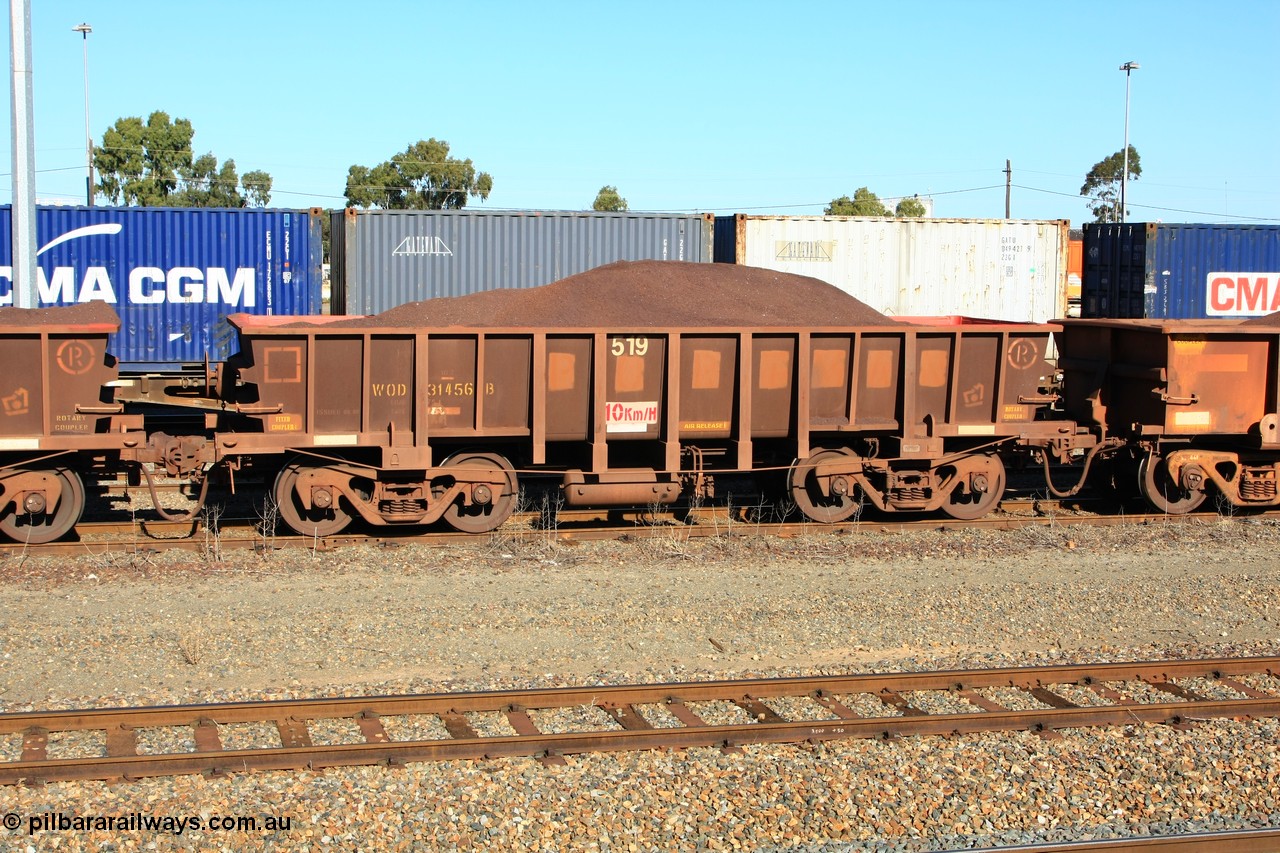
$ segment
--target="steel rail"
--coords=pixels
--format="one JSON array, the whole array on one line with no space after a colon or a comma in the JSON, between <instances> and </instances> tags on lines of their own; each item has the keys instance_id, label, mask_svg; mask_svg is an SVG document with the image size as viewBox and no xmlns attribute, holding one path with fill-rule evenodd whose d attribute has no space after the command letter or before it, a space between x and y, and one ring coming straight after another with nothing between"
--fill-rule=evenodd
<instances>
[{"instance_id":1,"label":"steel rail","mask_svg":"<svg viewBox=\"0 0 1280 853\"><path fill-rule=\"evenodd\" d=\"M1056 729L1149 723L1183 726L1211 718L1280 717L1280 693L1266 693L1238 680L1240 676L1280 677L1280 657L1137 662L678 683L228 703L222 704L13 713L0 715L0 737L22 735L22 757L0 763L0 784L277 770L436 760L534 756L546 762L563 761L563 755L589 752L698 747L732 748L751 743L813 742L850 738L896 739L904 736L1030 730L1052 737ZM102 731L106 754L50 759L47 748L53 733ZM602 726L588 731L542 731L530 713L567 708L594 709ZM254 722L275 727L280 745L224 750L219 726ZM379 720L399 716L432 716L449 736L411 741L394 741ZM138 729L187 728L195 751L140 755ZM316 744L309 727L313 721L349 720L364 739L359 743ZM973 707L973 711L932 714L912 704L912 694L925 690L955 694ZM829 719L789 719L765 701L781 697L805 698L825 711ZM1021 690L1045 707L1028 710L1011 710L977 691L997 687ZM740 709L750 722L712 725L701 717L698 704L725 701ZM1241 698L1209 698L1177 683L1177 679L1212 679ZM467 714L500 714L515 734L481 735ZM1050 689L1057 684L1090 688L1105 704L1077 705ZM848 696L871 696L893 715L864 716L850 709ZM1117 687L1135 681L1172 701L1142 701L1124 695ZM652 706L664 709L672 724L656 726L639 709Z\"/></svg>"},{"instance_id":2,"label":"steel rail","mask_svg":"<svg viewBox=\"0 0 1280 853\"><path fill-rule=\"evenodd\" d=\"M868 532L897 533L930 530L1010 530L1041 526L1068 527L1104 527L1154 523L1167 524L1199 523L1218 516L1211 512L1176 515L1153 513L1117 515L1032 515L996 514L969 521L941 517L913 518L883 517L825 525L814 522L759 522L710 518L701 523L588 523L587 516L602 517L605 512L592 510L575 519L550 527L520 526L519 519L489 534L517 541L586 541L673 535L700 538L742 534L788 537ZM211 531L199 521L178 523L153 521L140 522L141 529L114 522L79 524L82 538L42 544L29 544L0 541L0 555L71 556L135 550L154 551L171 548L193 551L245 549L273 550L302 549L324 552L362 545L394 547L415 543L429 545L489 541L486 536L449 530L396 530L376 529L366 534L346 532L321 538L289 534L264 534L253 531L253 523L236 526L225 522L223 530ZM1280 510L1253 514L1250 518L1280 518ZM134 538L95 538L99 533L119 536L138 532Z\"/></svg>"},{"instance_id":3,"label":"steel rail","mask_svg":"<svg viewBox=\"0 0 1280 853\"><path fill-rule=\"evenodd\" d=\"M1280 827L1267 829L1235 830L1167 836L1149 836L1025 845L1010 847L991 848L988 853L1106 853L1110 851L1156 851L1160 853L1274 853L1280 849Z\"/></svg>"}]
</instances>

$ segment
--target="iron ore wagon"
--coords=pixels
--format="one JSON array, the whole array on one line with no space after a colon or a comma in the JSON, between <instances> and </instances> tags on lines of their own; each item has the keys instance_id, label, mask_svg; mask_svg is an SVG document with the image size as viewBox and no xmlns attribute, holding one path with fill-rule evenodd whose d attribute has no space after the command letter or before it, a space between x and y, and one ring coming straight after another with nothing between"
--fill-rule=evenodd
<instances>
[{"instance_id":1,"label":"iron ore wagon","mask_svg":"<svg viewBox=\"0 0 1280 853\"><path fill-rule=\"evenodd\" d=\"M882 510L942 510L961 519L982 516L999 501L1005 482L1001 445L1057 436L1063 425L1042 419L1053 398L1044 388L1053 371L1045 359L1053 328L1045 325L916 326L894 323L823 283L787 274L667 262L613 265L542 288L419 303L369 318L231 318L240 335L240 353L231 362L236 409L252 418L257 432L219 437L220 454L282 452L290 455L274 486L285 522L303 533L333 534L357 517L373 524L424 524L441 518L458 529L479 533L494 528L511 514L523 475L557 472L565 502L574 506L638 506L712 497L717 476L745 472L785 471L786 490L807 517L828 523L850 517L865 499Z\"/></svg>"}]
</instances>

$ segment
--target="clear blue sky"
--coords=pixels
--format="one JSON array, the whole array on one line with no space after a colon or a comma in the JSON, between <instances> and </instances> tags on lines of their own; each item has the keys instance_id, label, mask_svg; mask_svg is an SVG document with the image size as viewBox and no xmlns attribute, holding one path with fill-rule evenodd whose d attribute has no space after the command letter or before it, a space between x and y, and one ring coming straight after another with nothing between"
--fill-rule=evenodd
<instances>
[{"instance_id":1,"label":"clear blue sky","mask_svg":"<svg viewBox=\"0 0 1280 853\"><path fill-rule=\"evenodd\" d=\"M417 140L435 136L495 179L486 209L586 209L602 185L615 184L634 210L818 214L830 200L865 186L883 197L932 195L937 217L1003 217L1005 159L1012 160L1014 218L1090 220L1078 191L1089 168L1124 144L1125 61L1140 62L1131 79L1130 140L1142 157L1143 177L1129 185L1130 220L1280 222L1280 1L1130 2L1111 4L995 2L594 2L192 1L32 0L37 192L41 200L84 198L83 39L70 28L87 21L91 129L96 142L117 118L162 109L195 125L194 149L274 176L272 207L341 207L348 166L377 164ZM12 200L10 138L5 136L0 193Z\"/></svg>"}]
</instances>

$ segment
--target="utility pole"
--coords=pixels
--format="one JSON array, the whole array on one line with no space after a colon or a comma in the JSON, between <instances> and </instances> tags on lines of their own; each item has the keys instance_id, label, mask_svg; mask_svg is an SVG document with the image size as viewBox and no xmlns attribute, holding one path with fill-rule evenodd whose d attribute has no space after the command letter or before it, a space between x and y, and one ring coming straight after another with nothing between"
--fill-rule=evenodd
<instances>
[{"instance_id":1,"label":"utility pole","mask_svg":"<svg viewBox=\"0 0 1280 853\"><path fill-rule=\"evenodd\" d=\"M12 207L12 261L11 284L15 308L36 308L35 162L34 157L33 97L30 0L10 0L11 110L12 119L11 126L13 196Z\"/></svg>"},{"instance_id":2,"label":"utility pole","mask_svg":"<svg viewBox=\"0 0 1280 853\"><path fill-rule=\"evenodd\" d=\"M1005 209L1005 218L1008 219L1011 217L1011 161L1007 158L1005 172L1006 176Z\"/></svg>"}]
</instances>

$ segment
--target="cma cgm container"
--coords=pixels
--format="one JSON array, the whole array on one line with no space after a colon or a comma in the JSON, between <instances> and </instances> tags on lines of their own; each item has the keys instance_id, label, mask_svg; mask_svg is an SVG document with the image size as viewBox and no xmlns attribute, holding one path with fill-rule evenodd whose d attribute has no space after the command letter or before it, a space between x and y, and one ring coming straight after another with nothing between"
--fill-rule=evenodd
<instances>
[{"instance_id":1,"label":"cma cgm container","mask_svg":"<svg viewBox=\"0 0 1280 853\"><path fill-rule=\"evenodd\" d=\"M1083 286L1083 318L1204 319L1214 317L1250 317L1280 311L1280 225L1150 223L1093 223L1084 225L1085 264Z\"/></svg>"},{"instance_id":2,"label":"cma cgm container","mask_svg":"<svg viewBox=\"0 0 1280 853\"><path fill-rule=\"evenodd\" d=\"M373 314L410 302L501 288L537 287L614 261L669 260L711 262L713 226L711 214L685 215L547 211L502 212L486 211L397 211L349 209L333 213L331 236L332 313Z\"/></svg>"},{"instance_id":3,"label":"cma cgm container","mask_svg":"<svg viewBox=\"0 0 1280 853\"><path fill-rule=\"evenodd\" d=\"M184 363L224 360L234 352L235 333L223 319L233 313L307 315L321 312L322 211L190 208L132 208L39 206L36 215L37 273L36 307L68 305L97 300L113 306L122 323L107 345L125 370L171 370ZM0 208L0 306L14 304L10 207Z\"/></svg>"},{"instance_id":4,"label":"cma cgm container","mask_svg":"<svg viewBox=\"0 0 1280 853\"><path fill-rule=\"evenodd\" d=\"M1066 221L927 219L887 219L863 217L788 217L735 215L715 218L715 260L810 276L827 281L889 316L961 315L1019 322L1041 322L1065 316L1069 226Z\"/></svg>"}]
</instances>

